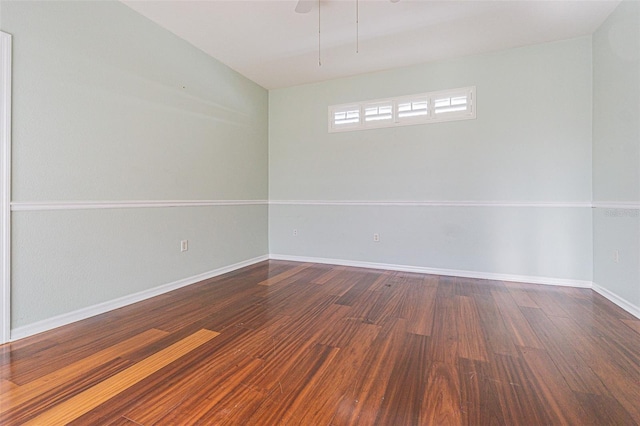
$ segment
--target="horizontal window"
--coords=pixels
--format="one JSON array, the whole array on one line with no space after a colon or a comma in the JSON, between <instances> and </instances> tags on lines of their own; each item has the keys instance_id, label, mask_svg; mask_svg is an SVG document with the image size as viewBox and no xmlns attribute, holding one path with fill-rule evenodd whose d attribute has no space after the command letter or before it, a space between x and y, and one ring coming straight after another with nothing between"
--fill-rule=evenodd
<instances>
[{"instance_id":1,"label":"horizontal window","mask_svg":"<svg viewBox=\"0 0 640 426\"><path fill-rule=\"evenodd\" d=\"M398 119L405 119L413 117L424 117L428 116L429 111L428 106L428 98L425 96L423 100L418 98L405 101L398 102Z\"/></svg>"},{"instance_id":2,"label":"horizontal window","mask_svg":"<svg viewBox=\"0 0 640 426\"><path fill-rule=\"evenodd\" d=\"M475 97L475 87L468 87L456 89L412 95L389 99L383 99L333 106L329 107L329 132L352 131L372 128L389 127L476 118Z\"/></svg>"},{"instance_id":3,"label":"horizontal window","mask_svg":"<svg viewBox=\"0 0 640 426\"><path fill-rule=\"evenodd\" d=\"M393 120L393 106L390 104L384 104L382 105L375 106L369 105L365 105L365 113L364 117L366 122L371 122L385 120Z\"/></svg>"},{"instance_id":4,"label":"horizontal window","mask_svg":"<svg viewBox=\"0 0 640 426\"><path fill-rule=\"evenodd\" d=\"M360 126L360 109L359 105L350 105L337 108L332 112L331 120L334 128L337 129L351 129Z\"/></svg>"}]
</instances>

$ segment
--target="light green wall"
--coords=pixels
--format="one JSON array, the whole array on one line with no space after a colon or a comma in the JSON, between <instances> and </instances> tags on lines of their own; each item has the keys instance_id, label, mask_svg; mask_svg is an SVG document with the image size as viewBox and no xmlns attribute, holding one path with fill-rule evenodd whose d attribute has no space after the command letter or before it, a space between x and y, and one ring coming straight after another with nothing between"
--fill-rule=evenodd
<instances>
[{"instance_id":1,"label":"light green wall","mask_svg":"<svg viewBox=\"0 0 640 426\"><path fill-rule=\"evenodd\" d=\"M274 200L326 199L351 200L404 200L591 201L591 42L589 37L576 40L540 45L446 62L433 63L284 89L270 91L270 169L270 198ZM468 86L477 86L477 119L472 120L329 134L327 130L327 107L331 105Z\"/></svg>"},{"instance_id":2,"label":"light green wall","mask_svg":"<svg viewBox=\"0 0 640 426\"><path fill-rule=\"evenodd\" d=\"M228 199L265 199L267 195L267 91L118 2L11 2L3 3L2 28L14 36L13 156L13 201L53 200Z\"/></svg>"},{"instance_id":3,"label":"light green wall","mask_svg":"<svg viewBox=\"0 0 640 426\"><path fill-rule=\"evenodd\" d=\"M592 187L591 176L591 39L589 37L428 64L279 90L270 91L269 187L271 200L310 200L445 201L590 203ZM390 207L364 206L348 209L331 206L275 205L270 208L270 253L303 256L341 256L346 260L363 260L417 266L590 281L592 277L591 247L592 231L590 208L530 207L479 208L475 207ZM331 134L327 132L327 106L336 104L469 86L477 87L477 119L471 120ZM386 237L379 243L372 243L372 234L384 230ZM291 238L293 228L310 237L304 240Z\"/></svg>"},{"instance_id":4,"label":"light green wall","mask_svg":"<svg viewBox=\"0 0 640 426\"><path fill-rule=\"evenodd\" d=\"M632 304L640 312L640 82L640 3L636 1L624 1L609 17L593 36L593 97L593 190L595 203L610 202L621 202L635 205L635 209L594 208L594 282ZM620 256L615 262L614 253L617 249Z\"/></svg>"},{"instance_id":5,"label":"light green wall","mask_svg":"<svg viewBox=\"0 0 640 426\"><path fill-rule=\"evenodd\" d=\"M206 207L55 211L45 212L37 211L16 213L13 222L13 264L12 313L14 328L90 306L140 292L240 262L267 253L267 206L254 206L222 206ZM189 250L183 253L179 251L179 243L183 238L189 240Z\"/></svg>"},{"instance_id":6,"label":"light green wall","mask_svg":"<svg viewBox=\"0 0 640 426\"><path fill-rule=\"evenodd\" d=\"M268 196L268 92L252 82L117 1L30 2L2 1L0 29L13 35L13 202L164 200L265 200ZM231 206L14 212L12 230L12 328L20 327L256 257L268 254L267 206ZM179 253L179 240L190 239L189 252Z\"/></svg>"},{"instance_id":7,"label":"light green wall","mask_svg":"<svg viewBox=\"0 0 640 426\"><path fill-rule=\"evenodd\" d=\"M285 255L367 262L465 272L545 278L591 282L591 212L589 208L460 207L386 206L339 206L271 205L269 218L271 253ZM373 242L373 233L380 234L380 242ZM298 236L293 236L291 228L298 230Z\"/></svg>"}]
</instances>

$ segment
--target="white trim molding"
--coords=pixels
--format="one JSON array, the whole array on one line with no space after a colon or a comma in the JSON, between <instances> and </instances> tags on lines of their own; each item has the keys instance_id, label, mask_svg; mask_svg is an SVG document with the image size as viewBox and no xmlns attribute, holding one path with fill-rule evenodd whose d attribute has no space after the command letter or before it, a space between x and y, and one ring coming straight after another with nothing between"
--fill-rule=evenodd
<instances>
[{"instance_id":1,"label":"white trim molding","mask_svg":"<svg viewBox=\"0 0 640 426\"><path fill-rule=\"evenodd\" d=\"M0 189L0 311L0 344L7 342L10 338L10 271L11 259L10 255L11 239L11 213L10 209L11 193L11 78L12 36L0 31L0 90L2 94L0 98L0 176L1 180Z\"/></svg>"},{"instance_id":2,"label":"white trim molding","mask_svg":"<svg viewBox=\"0 0 640 426\"><path fill-rule=\"evenodd\" d=\"M532 207L555 208L592 208L591 202L521 202L497 201L465 201L443 200L407 201L398 201L382 200L376 201L354 200L270 200L269 205L312 205L335 206L403 206L410 207L414 206L421 207Z\"/></svg>"},{"instance_id":3,"label":"white trim molding","mask_svg":"<svg viewBox=\"0 0 640 426\"><path fill-rule=\"evenodd\" d=\"M207 272L162 285L157 287L81 309L14 329L11 332L11 339L13 341L27 337L101 314L157 296L196 283L264 261L269 259L269 255L264 255L223 267Z\"/></svg>"},{"instance_id":4,"label":"white trim molding","mask_svg":"<svg viewBox=\"0 0 640 426\"><path fill-rule=\"evenodd\" d=\"M569 279L543 277L537 276L526 276L498 273L483 272L459 270L403 265L389 264L350 260L295 256L289 255L271 254L269 259L335 265L366 268L420 273L444 276L450 276L491 280L560 286L576 287L581 288L592 288L592 281Z\"/></svg>"},{"instance_id":5,"label":"white trim molding","mask_svg":"<svg viewBox=\"0 0 640 426\"><path fill-rule=\"evenodd\" d=\"M264 205L268 204L268 200L150 200L144 201L129 200L125 201L73 201L51 202L11 202L11 211L41 211L64 210L81 210L104 209L148 208L187 207L218 206Z\"/></svg>"},{"instance_id":6,"label":"white trim molding","mask_svg":"<svg viewBox=\"0 0 640 426\"><path fill-rule=\"evenodd\" d=\"M640 209L640 202L620 202L607 201L603 202L593 202L592 204L593 208L616 209L633 209L635 210Z\"/></svg>"},{"instance_id":7,"label":"white trim molding","mask_svg":"<svg viewBox=\"0 0 640 426\"><path fill-rule=\"evenodd\" d=\"M592 288L596 292L637 318L640 319L640 307L636 306L629 302L612 292L600 286L594 282Z\"/></svg>"},{"instance_id":8,"label":"white trim molding","mask_svg":"<svg viewBox=\"0 0 640 426\"><path fill-rule=\"evenodd\" d=\"M375 201L353 200L142 200L108 201L98 200L94 201L51 201L11 202L11 211L38 211L71 210L114 209L139 208L195 207L206 206L276 205L304 205L327 206L389 206L412 207L513 207L536 208L591 208L592 204L588 202L519 202L497 201L459 201L439 200L417 201L393 201L385 200ZM630 208L628 207L620 206L614 208Z\"/></svg>"}]
</instances>

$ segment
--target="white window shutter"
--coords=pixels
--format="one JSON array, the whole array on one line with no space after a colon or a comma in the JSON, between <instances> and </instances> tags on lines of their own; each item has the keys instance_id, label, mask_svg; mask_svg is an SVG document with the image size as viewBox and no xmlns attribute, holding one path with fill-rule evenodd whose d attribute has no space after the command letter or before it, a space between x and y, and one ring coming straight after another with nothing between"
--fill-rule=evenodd
<instances>
[{"instance_id":1,"label":"white window shutter","mask_svg":"<svg viewBox=\"0 0 640 426\"><path fill-rule=\"evenodd\" d=\"M387 99L381 99L329 107L329 132L351 131L364 129L390 127L458 120L476 119L475 91L476 87L463 88L419 94Z\"/></svg>"}]
</instances>

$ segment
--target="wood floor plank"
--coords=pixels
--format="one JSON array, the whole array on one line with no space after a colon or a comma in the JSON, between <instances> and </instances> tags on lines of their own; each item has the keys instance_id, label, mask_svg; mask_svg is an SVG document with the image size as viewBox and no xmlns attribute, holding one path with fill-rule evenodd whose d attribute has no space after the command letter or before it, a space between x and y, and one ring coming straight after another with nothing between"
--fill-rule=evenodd
<instances>
[{"instance_id":1,"label":"wood floor plank","mask_svg":"<svg viewBox=\"0 0 640 426\"><path fill-rule=\"evenodd\" d=\"M459 277L455 277L451 280L454 282L455 295L460 296L464 296L473 298L477 296L486 295L490 294L491 290L507 290L503 289L499 282L494 281L476 280L471 280Z\"/></svg>"},{"instance_id":2,"label":"wood floor plank","mask_svg":"<svg viewBox=\"0 0 640 426\"><path fill-rule=\"evenodd\" d=\"M347 274L343 274L338 278L333 279L323 284L322 285L322 290L325 295L332 296L336 296L341 297L352 288L355 284L355 280L348 278Z\"/></svg>"},{"instance_id":3,"label":"wood floor plank","mask_svg":"<svg viewBox=\"0 0 640 426\"><path fill-rule=\"evenodd\" d=\"M596 425L636 425L638 424L617 400L608 396L581 393L577 391L575 394L576 398L580 403L588 418L590 423Z\"/></svg>"},{"instance_id":4,"label":"wood floor plank","mask_svg":"<svg viewBox=\"0 0 640 426\"><path fill-rule=\"evenodd\" d=\"M534 290L527 290L526 293L536 304L539 309L542 309L545 314L549 316L559 316L566 317L570 316L567 310L567 305L563 304L559 298L558 299L559 294L552 294L556 289L550 289L546 291L543 289L538 289Z\"/></svg>"},{"instance_id":5,"label":"wood floor plank","mask_svg":"<svg viewBox=\"0 0 640 426\"><path fill-rule=\"evenodd\" d=\"M400 281L397 276L397 273L392 271L379 271L379 275L369 288L370 291L377 291L385 287L389 287L395 283Z\"/></svg>"},{"instance_id":6,"label":"wood floor plank","mask_svg":"<svg viewBox=\"0 0 640 426\"><path fill-rule=\"evenodd\" d=\"M225 394L222 397L214 406L199 419L198 423L204 425L228 426L245 425L249 425L251 416L255 413L262 403L269 397L272 392L266 393L262 391L256 390L250 387L241 385L236 387ZM159 426L163 423L158 423Z\"/></svg>"},{"instance_id":7,"label":"wood floor plank","mask_svg":"<svg viewBox=\"0 0 640 426\"><path fill-rule=\"evenodd\" d=\"M457 366L451 363L433 362L430 366L426 380L426 384L421 407L419 420L416 424L460 425L462 420L460 393L460 387Z\"/></svg>"},{"instance_id":8,"label":"wood floor plank","mask_svg":"<svg viewBox=\"0 0 640 426\"><path fill-rule=\"evenodd\" d=\"M14 369L19 362L29 362L39 355L38 354L51 351L56 345L58 341L51 334L46 333L44 338L42 334L25 338L17 341L0 345L0 379L8 379L8 375L14 373Z\"/></svg>"},{"instance_id":9,"label":"wood floor plank","mask_svg":"<svg viewBox=\"0 0 640 426\"><path fill-rule=\"evenodd\" d=\"M220 330L235 326L252 329L257 328L275 316L286 316L281 306L276 307L265 304L263 300L259 301L247 300L246 303L240 302L236 305L218 311L208 316L203 320L202 324L206 324L205 328Z\"/></svg>"},{"instance_id":10,"label":"wood floor plank","mask_svg":"<svg viewBox=\"0 0 640 426\"><path fill-rule=\"evenodd\" d=\"M86 372L82 375L74 380L66 382L55 388L42 392L37 392L34 396L23 403L5 412L0 415L0 424L5 425L22 425L52 407L59 405L83 392L87 389L97 385L130 367L131 363L126 360L120 358L116 358L112 360L102 364L94 369Z\"/></svg>"},{"instance_id":11,"label":"wood floor plank","mask_svg":"<svg viewBox=\"0 0 640 426\"><path fill-rule=\"evenodd\" d=\"M520 356L517 350L510 333L508 331L502 316L494 298L489 294L475 296L474 300L478 309L478 315L480 319L481 326L486 338L487 348L493 354L500 354L512 356Z\"/></svg>"},{"instance_id":12,"label":"wood floor plank","mask_svg":"<svg viewBox=\"0 0 640 426\"><path fill-rule=\"evenodd\" d=\"M598 306L594 305L591 307L599 314L587 321L581 319L577 323L580 328L592 341L596 341L599 346L607 358L625 372L631 379L636 380L640 383L640 363L636 361L640 350L640 339L637 338L637 334L627 326L622 326L616 309L606 310L601 310ZM583 314L589 311L585 308L581 313ZM611 315L606 313L611 311Z\"/></svg>"},{"instance_id":13,"label":"wood floor plank","mask_svg":"<svg viewBox=\"0 0 640 426\"><path fill-rule=\"evenodd\" d=\"M407 333L404 337L401 352L396 358L375 423L389 425L399 425L420 424L423 417L422 409L428 386L432 395L438 395L439 399L451 395L449 377L444 377L443 381L435 379L441 377L433 373L432 364L428 357L428 346L430 337ZM442 411L448 412L450 407L438 405L432 408L432 412L426 413L428 417L440 418Z\"/></svg>"},{"instance_id":14,"label":"wood floor plank","mask_svg":"<svg viewBox=\"0 0 640 426\"><path fill-rule=\"evenodd\" d=\"M599 314L606 318L613 318L629 320L637 320L639 319L629 312L623 309L619 306L613 303L600 294L592 291L588 299L592 304L592 306L596 307L600 311Z\"/></svg>"},{"instance_id":15,"label":"wood floor plank","mask_svg":"<svg viewBox=\"0 0 640 426\"><path fill-rule=\"evenodd\" d=\"M300 410L309 408L302 405L310 402L308 398L300 398L300 395L308 395L309 388L315 381L317 377L321 376L341 349L323 345L316 344L307 351L294 364L287 375L283 375L277 380L278 388L272 391L269 398L264 401L248 419L247 424L268 425L280 423L287 424L295 413Z\"/></svg>"},{"instance_id":16,"label":"wood floor plank","mask_svg":"<svg viewBox=\"0 0 640 426\"><path fill-rule=\"evenodd\" d=\"M339 304L349 306L353 306L359 298L361 298L365 292L366 292L377 279L377 274L367 274L359 277L351 288L338 299L336 303Z\"/></svg>"},{"instance_id":17,"label":"wood floor plank","mask_svg":"<svg viewBox=\"0 0 640 426\"><path fill-rule=\"evenodd\" d=\"M274 310L280 308L280 311L283 315L296 316L301 312L308 310L312 310L315 306L321 305L327 302L333 303L340 298L337 296L327 295L322 292L317 292L317 284L309 284L310 288L305 285L296 285L296 290L294 295L279 306L275 306L277 302L271 303L271 298L268 304L269 308Z\"/></svg>"},{"instance_id":18,"label":"wood floor plank","mask_svg":"<svg viewBox=\"0 0 640 426\"><path fill-rule=\"evenodd\" d=\"M243 381L263 366L262 360L245 357L233 365L212 375L207 375L208 380L199 382L197 386L177 404L169 410L167 414L159 418L155 423L171 425L192 424L199 422L230 392L241 386ZM145 418L131 417L141 424L152 424Z\"/></svg>"},{"instance_id":19,"label":"wood floor plank","mask_svg":"<svg viewBox=\"0 0 640 426\"><path fill-rule=\"evenodd\" d=\"M333 323L334 327L328 328L318 339L318 343L343 349L352 346L359 346L368 344L368 340L362 340L363 336L375 335L379 332L381 327L374 324L365 323L348 319L342 319Z\"/></svg>"},{"instance_id":20,"label":"wood floor plank","mask_svg":"<svg viewBox=\"0 0 640 426\"><path fill-rule=\"evenodd\" d=\"M530 380L531 373L521 358L504 355L495 355L489 362L489 379L496 390L506 425L528 424L533 425L548 425L553 424L545 406L531 385Z\"/></svg>"},{"instance_id":21,"label":"wood floor plank","mask_svg":"<svg viewBox=\"0 0 640 426\"><path fill-rule=\"evenodd\" d=\"M344 400L348 397L349 390L357 378L357 373L365 360L368 350L380 331L380 327L369 324L358 323L357 328L353 329L352 339L340 341L339 351L331 361L327 364L327 368L312 381L297 397L299 409L292 413L289 421L294 424L305 424L312 425L331 424L335 414L334 409ZM320 400L317 395L324 395Z\"/></svg>"},{"instance_id":22,"label":"wood floor plank","mask_svg":"<svg viewBox=\"0 0 640 426\"><path fill-rule=\"evenodd\" d=\"M608 391L602 382L597 376L589 364L580 356L579 352L574 349L572 342L576 337L575 335L566 335L562 333L543 311L537 308L523 308L523 313L541 341L547 352L553 357L554 363L562 376L573 391L601 395L607 395Z\"/></svg>"},{"instance_id":23,"label":"wood floor plank","mask_svg":"<svg viewBox=\"0 0 640 426\"><path fill-rule=\"evenodd\" d=\"M569 340L573 347L589 365L606 387L610 394L615 396L618 401L634 418L636 422L640 424L640 405L636 403L640 398L640 381L627 362L616 358L603 343L602 339L597 334L593 334L579 321L572 318L554 317L550 319L561 328L565 334L574 336L574 340ZM636 362L636 366L640 364Z\"/></svg>"},{"instance_id":24,"label":"wood floor plank","mask_svg":"<svg viewBox=\"0 0 640 426\"><path fill-rule=\"evenodd\" d=\"M55 372L62 365L66 365L77 362L102 350L110 347L155 327L143 322L137 323L133 322L126 327L113 326L120 320L110 318L99 320L96 316L83 321L75 327L62 327L47 333L49 343L46 347L33 353L28 346L11 354L12 362L5 367L0 368L0 377L10 380L20 386ZM10 348L14 343L9 343ZM96 336L101 336L97 340Z\"/></svg>"},{"instance_id":25,"label":"wood floor plank","mask_svg":"<svg viewBox=\"0 0 640 426\"><path fill-rule=\"evenodd\" d=\"M509 287L508 290L511 296L514 300L518 306L522 307L539 308L538 304L530 297L526 290L521 288Z\"/></svg>"},{"instance_id":26,"label":"wood floor plank","mask_svg":"<svg viewBox=\"0 0 640 426\"><path fill-rule=\"evenodd\" d=\"M488 361L488 355L486 347L486 338L480 320L476 304L473 298L465 296L456 296L454 300L454 308L457 313L456 318L456 322L458 341L458 356L464 358L482 361Z\"/></svg>"},{"instance_id":27,"label":"wood floor plank","mask_svg":"<svg viewBox=\"0 0 640 426\"><path fill-rule=\"evenodd\" d=\"M530 369L531 374L529 377L535 391L543 403L549 416L552 420L552 424L570 424L581 425L588 424L590 420L587 414L569 387L563 376L545 350L527 348L521 350L523 359Z\"/></svg>"},{"instance_id":28,"label":"wood floor plank","mask_svg":"<svg viewBox=\"0 0 640 426\"><path fill-rule=\"evenodd\" d=\"M633 330L640 335L640 320L631 320L623 319L621 321Z\"/></svg>"},{"instance_id":29,"label":"wood floor plank","mask_svg":"<svg viewBox=\"0 0 640 426\"><path fill-rule=\"evenodd\" d=\"M431 335L429 351L429 359L434 361L447 362L457 359L458 355L458 337L456 323L457 313L455 309L455 303L454 296L448 297L442 297L437 295L435 305L434 312L433 327ZM439 286L438 291L442 294L440 290L442 286Z\"/></svg>"},{"instance_id":30,"label":"wood floor plank","mask_svg":"<svg viewBox=\"0 0 640 426\"><path fill-rule=\"evenodd\" d=\"M437 292L437 284L433 281L425 280L423 274L409 273L400 273L401 280L399 284L398 295L393 297L397 298L398 301L393 310L389 309L388 312L394 317L408 319L416 313L412 310L415 306L415 300L411 300L410 297L421 296L415 292L415 289L431 288L432 290ZM419 310L423 312L424 306L421 306ZM386 296L391 299L389 294Z\"/></svg>"},{"instance_id":31,"label":"wood floor plank","mask_svg":"<svg viewBox=\"0 0 640 426\"><path fill-rule=\"evenodd\" d=\"M123 415L142 424L154 424L173 410L183 401L219 376L226 374L231 370L236 371L239 365L253 359L243 351L230 351L226 349L230 342L243 341L255 331L233 327L222 332L215 338L190 351L175 362L154 373L73 421L70 425L96 425L106 423L115 415Z\"/></svg>"},{"instance_id":32,"label":"wood floor plank","mask_svg":"<svg viewBox=\"0 0 640 426\"><path fill-rule=\"evenodd\" d=\"M3 393L11 391L13 393L17 392L17 390L19 386L9 381L4 379L0 379L0 395L4 394ZM0 412L7 409L3 407L5 403L4 398L3 400L0 404Z\"/></svg>"},{"instance_id":33,"label":"wood floor plank","mask_svg":"<svg viewBox=\"0 0 640 426\"><path fill-rule=\"evenodd\" d=\"M487 363L463 358L458 359L458 372L460 387L460 424L471 425L502 425L506 424L502 412L496 390L493 383L489 378L489 367Z\"/></svg>"},{"instance_id":34,"label":"wood floor plank","mask_svg":"<svg viewBox=\"0 0 640 426\"><path fill-rule=\"evenodd\" d=\"M199 301L199 305L194 304L192 299L190 304L188 299L178 305L174 304L156 318L156 324L159 329L172 333L180 330L189 324L195 324L201 321L204 317L217 320L221 324L212 329L220 330L224 327L233 325L233 323L228 323L224 322L227 316L231 316L236 313L241 309L245 309L263 300L262 295L264 288L255 285L250 288L242 290L238 289L236 293L231 296L225 297L224 303L220 300L215 301L216 311L211 310L212 303L208 297L202 297ZM175 317L181 317L180 323L175 321Z\"/></svg>"},{"instance_id":35,"label":"wood floor plank","mask_svg":"<svg viewBox=\"0 0 640 426\"><path fill-rule=\"evenodd\" d=\"M320 313L330 312L342 314L341 307L332 305L329 300L324 303L317 306L279 329L272 337L272 341L267 343L268 347L265 355L260 358L264 360L264 368L247 381L247 385L266 391L272 391L282 383L282 377L286 376L295 366L302 359L306 356L311 347L315 347L325 327L313 323L313 318Z\"/></svg>"},{"instance_id":36,"label":"wood floor plank","mask_svg":"<svg viewBox=\"0 0 640 426\"><path fill-rule=\"evenodd\" d=\"M292 278L293 277L311 267L313 264L309 263L305 263L290 269L282 272L275 276L266 279L258 283L258 285L270 286Z\"/></svg>"},{"instance_id":37,"label":"wood floor plank","mask_svg":"<svg viewBox=\"0 0 640 426\"><path fill-rule=\"evenodd\" d=\"M224 331L214 339L204 344L182 357L180 361L164 368L162 375L155 374L147 379L119 395L111 401L88 415L78 419L85 424L99 424L103 421L104 412L117 411L123 412L127 418L134 420L141 424L154 424L169 415L181 405L215 381L224 376L230 383L240 378L239 370L244 369L254 370L262 364L259 360L239 351L227 351L225 342L235 341L251 334L250 330L235 328ZM255 360L255 368L250 365Z\"/></svg>"},{"instance_id":38,"label":"wood floor plank","mask_svg":"<svg viewBox=\"0 0 640 426\"><path fill-rule=\"evenodd\" d=\"M358 368L356 376L347 394L338 404L331 421L332 425L374 424L381 404L384 399L385 392L392 373L392 366L399 362L398 357L400 356L407 332L406 319L394 319L384 325L371 345L362 363Z\"/></svg>"},{"instance_id":39,"label":"wood floor plank","mask_svg":"<svg viewBox=\"0 0 640 426\"><path fill-rule=\"evenodd\" d=\"M207 330L201 331L156 354L120 373L112 377L41 414L25 424L40 425L44 424L51 425L65 424L78 417L104 402L158 370L176 360L191 350L216 337L219 333Z\"/></svg>"},{"instance_id":40,"label":"wood floor plank","mask_svg":"<svg viewBox=\"0 0 640 426\"><path fill-rule=\"evenodd\" d=\"M39 394L43 394L49 391L81 377L97 367L133 351L152 344L168 334L159 330L151 329L111 347L102 350L80 361L78 361L66 366L62 366L57 370L49 374L31 382L25 384L15 389L8 395L4 397L0 406L0 414L1 414L30 400Z\"/></svg>"},{"instance_id":41,"label":"wood floor plank","mask_svg":"<svg viewBox=\"0 0 640 426\"><path fill-rule=\"evenodd\" d=\"M493 291L492 295L500 311L508 333L509 333L515 345L523 347L542 348L542 344L537 337L524 317L519 307L508 292L503 292Z\"/></svg>"},{"instance_id":42,"label":"wood floor plank","mask_svg":"<svg viewBox=\"0 0 640 426\"><path fill-rule=\"evenodd\" d=\"M393 318L406 318L406 315L402 313L404 301L406 298L406 286L400 290L384 292L384 291L375 292L379 296L371 305L367 313L366 320L367 323L381 325L385 322ZM356 304L362 304L359 300Z\"/></svg>"},{"instance_id":43,"label":"wood floor plank","mask_svg":"<svg viewBox=\"0 0 640 426\"><path fill-rule=\"evenodd\" d=\"M365 291L361 293L356 302L350 305L341 305L349 308L349 315L347 319L361 322L369 324L376 324L376 319L372 313L372 312L378 301L383 297L383 293L379 291Z\"/></svg>"},{"instance_id":44,"label":"wood floor plank","mask_svg":"<svg viewBox=\"0 0 640 426\"><path fill-rule=\"evenodd\" d=\"M125 417L118 417L113 421L105 425L108 426L140 426L139 424Z\"/></svg>"},{"instance_id":45,"label":"wood floor plank","mask_svg":"<svg viewBox=\"0 0 640 426\"><path fill-rule=\"evenodd\" d=\"M335 267L330 267L327 272L312 280L311 282L317 284L325 284L335 279L345 272L346 267L337 266Z\"/></svg>"},{"instance_id":46,"label":"wood floor plank","mask_svg":"<svg viewBox=\"0 0 640 426\"><path fill-rule=\"evenodd\" d=\"M407 319L408 333L430 336L432 332L435 312L435 308L437 289L437 285L429 285L429 281L424 281L418 285L411 285L408 289L406 297L407 311L408 309Z\"/></svg>"}]
</instances>

